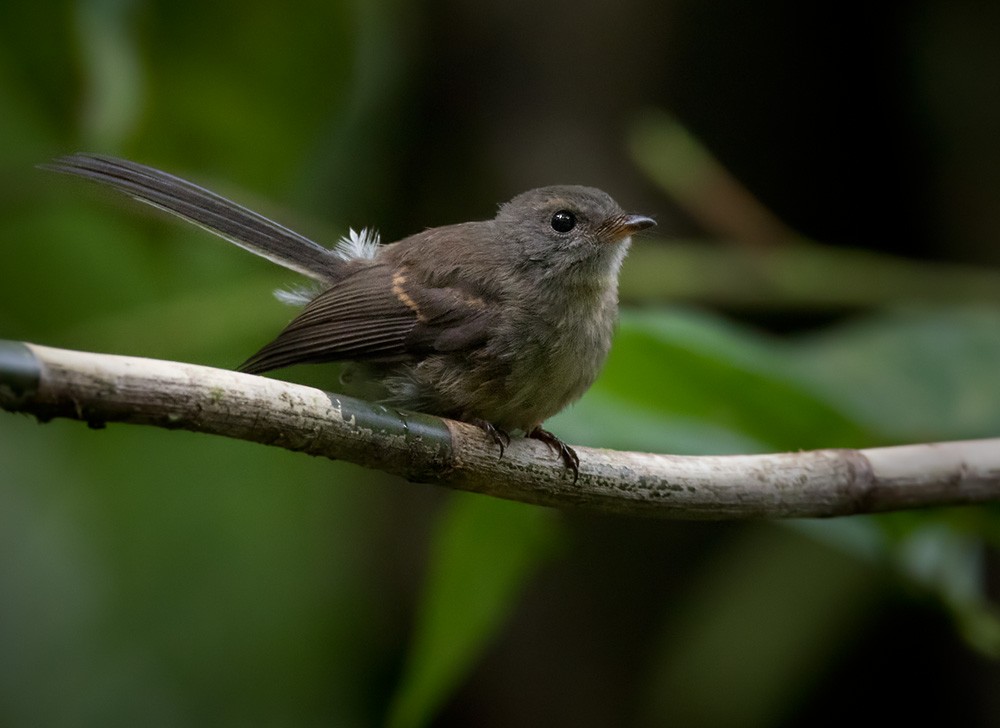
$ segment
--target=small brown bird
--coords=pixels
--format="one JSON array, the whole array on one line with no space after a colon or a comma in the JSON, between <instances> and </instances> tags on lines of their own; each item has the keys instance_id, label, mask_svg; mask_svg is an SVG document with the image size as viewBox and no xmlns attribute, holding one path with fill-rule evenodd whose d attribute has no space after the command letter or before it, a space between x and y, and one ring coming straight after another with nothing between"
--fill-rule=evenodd
<instances>
[{"instance_id":1,"label":"small brown bird","mask_svg":"<svg viewBox=\"0 0 1000 728\"><path fill-rule=\"evenodd\" d=\"M352 232L331 250L264 217L185 180L131 161L87 154L58 158L46 168L95 180L186 219L254 253L318 281L319 287L280 296L305 307L277 337L238 367L244 372L261 373L295 364L349 361L341 377L348 391L359 390L387 405L457 419L485 428L503 450L515 431L554 447L576 479L580 462L574 451L540 425L582 395L595 380L608 354L617 315L618 273L633 234L656 224L651 217L625 213L606 192L583 186L552 186L527 191L501 206L495 219L432 228L387 245L379 245L377 234Z\"/></svg>"}]
</instances>

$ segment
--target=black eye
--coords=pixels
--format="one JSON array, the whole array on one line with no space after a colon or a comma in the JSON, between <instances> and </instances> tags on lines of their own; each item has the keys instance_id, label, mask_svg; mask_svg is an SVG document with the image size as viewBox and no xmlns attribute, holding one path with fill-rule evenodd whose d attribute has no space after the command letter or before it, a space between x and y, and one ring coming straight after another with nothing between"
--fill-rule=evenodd
<instances>
[{"instance_id":1,"label":"black eye","mask_svg":"<svg viewBox=\"0 0 1000 728\"><path fill-rule=\"evenodd\" d=\"M555 213L551 220L551 225L554 230L561 233L566 233L573 229L576 225L576 216L570 211L566 210L562 210Z\"/></svg>"}]
</instances>

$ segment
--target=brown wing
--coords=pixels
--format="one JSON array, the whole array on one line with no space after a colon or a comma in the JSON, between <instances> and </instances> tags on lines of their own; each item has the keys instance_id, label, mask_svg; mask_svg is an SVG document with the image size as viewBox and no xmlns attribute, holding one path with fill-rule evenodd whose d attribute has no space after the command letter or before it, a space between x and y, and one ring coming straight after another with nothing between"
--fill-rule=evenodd
<instances>
[{"instance_id":1,"label":"brown wing","mask_svg":"<svg viewBox=\"0 0 1000 728\"><path fill-rule=\"evenodd\" d=\"M435 351L455 351L472 348L486 341L489 329L488 308L480 297L452 288L426 288L413 282L406 267L375 263L360 267L335 286L317 296L303 310L276 338L240 366L241 371L259 373L296 364L349 360L380 360L385 361L414 359Z\"/></svg>"}]
</instances>

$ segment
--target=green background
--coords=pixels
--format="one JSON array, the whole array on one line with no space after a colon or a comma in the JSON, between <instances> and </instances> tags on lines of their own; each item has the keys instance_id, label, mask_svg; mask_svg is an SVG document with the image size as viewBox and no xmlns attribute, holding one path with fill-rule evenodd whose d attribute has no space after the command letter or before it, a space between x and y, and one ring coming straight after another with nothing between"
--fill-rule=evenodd
<instances>
[{"instance_id":1,"label":"green background","mask_svg":"<svg viewBox=\"0 0 1000 728\"><path fill-rule=\"evenodd\" d=\"M623 273L621 327L604 375L583 400L548 424L572 443L662 452L721 453L880 445L1000 435L1000 134L1000 11L974 3L854 4L823 11L792 3L536 2L187 2L0 2L0 338L233 367L280 328L291 312L269 295L295 276L138 204L34 167L61 153L92 150L124 156L187 176L331 245L349 226L375 226L387 241L428 226L492 216L495 204L535 185L569 182L602 186L630 210L658 215L658 230L638 241ZM0 415L0 725L825 726L857 720L985 726L999 722L998 509L986 507L778 524L670 523L547 510L409 484L358 467L206 436L114 425L104 429ZM318 386L335 387L332 373L318 368L290 374Z\"/></svg>"}]
</instances>

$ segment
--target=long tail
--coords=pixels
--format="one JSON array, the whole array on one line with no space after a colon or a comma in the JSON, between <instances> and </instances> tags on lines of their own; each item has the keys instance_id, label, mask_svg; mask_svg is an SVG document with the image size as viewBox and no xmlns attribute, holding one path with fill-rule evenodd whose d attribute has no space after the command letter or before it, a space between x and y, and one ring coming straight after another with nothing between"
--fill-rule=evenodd
<instances>
[{"instance_id":1,"label":"long tail","mask_svg":"<svg viewBox=\"0 0 1000 728\"><path fill-rule=\"evenodd\" d=\"M250 210L185 180L150 167L126 160L94 154L75 154L58 158L41 168L75 175L105 184L150 205L160 208L187 220L255 254L309 277L323 281L334 279L344 260L329 249Z\"/></svg>"}]
</instances>

